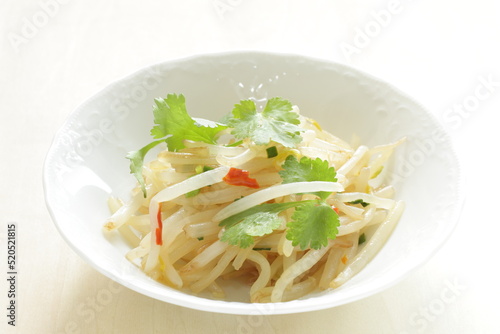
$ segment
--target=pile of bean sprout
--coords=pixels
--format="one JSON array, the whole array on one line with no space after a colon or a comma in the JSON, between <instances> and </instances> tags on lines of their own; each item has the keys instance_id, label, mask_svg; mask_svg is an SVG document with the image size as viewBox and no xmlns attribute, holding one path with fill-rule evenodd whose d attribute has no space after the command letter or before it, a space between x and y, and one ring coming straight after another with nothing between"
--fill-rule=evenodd
<instances>
[{"instance_id":1,"label":"pile of bean sprout","mask_svg":"<svg viewBox=\"0 0 500 334\"><path fill-rule=\"evenodd\" d=\"M234 280L250 286L248 301L258 303L291 301L315 291L337 288L356 274L377 254L391 234L403 210L403 202L394 200L395 190L393 186L385 184L390 157L394 150L403 140L370 148L363 145L349 144L324 130L312 119L300 116L300 126L304 129L302 142L293 149L274 143L279 154L269 158L266 145L254 145L250 140L244 140L237 145L231 145L234 141L229 132L221 135L217 144L185 141L185 149L174 152L163 149L155 159L144 165L142 172L146 183L147 198L138 186L133 189L131 199L125 202L112 196L108 202L112 214L103 227L106 233L117 231L131 247L125 257L133 263L141 267L145 273L156 280L176 289L189 290L193 293L209 292L215 298L225 299L224 281ZM333 193L325 200L338 213L340 222L336 238L328 241L327 245L318 249L301 249L286 238L287 223L290 219L290 209L280 214L283 224L271 233L255 238L252 247L242 248L220 240L225 227L218 225L223 219L264 202L277 203L309 199L314 196L307 192L328 191ZM282 184L278 173L288 155L323 159L337 171L337 182L303 182ZM258 188L231 185L222 181L232 167L248 172L259 184ZM185 196L192 192L198 192L191 196ZM156 242L159 236L162 243Z\"/></svg>"}]
</instances>

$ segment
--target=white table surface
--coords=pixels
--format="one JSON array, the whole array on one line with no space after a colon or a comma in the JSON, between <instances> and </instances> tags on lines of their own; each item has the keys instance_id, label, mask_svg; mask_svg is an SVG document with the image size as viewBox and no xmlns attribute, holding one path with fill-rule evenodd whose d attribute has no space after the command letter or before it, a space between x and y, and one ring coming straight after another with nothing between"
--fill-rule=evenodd
<instances>
[{"instance_id":1,"label":"white table surface","mask_svg":"<svg viewBox=\"0 0 500 334\"><path fill-rule=\"evenodd\" d=\"M500 229L497 166L500 137L500 4L493 0L460 1L400 0L371 1L351 0L204 0L192 1L0 0L0 155L0 269L1 333L397 333L500 333L497 321L500 311L500 275L497 269ZM452 237L430 261L393 287L370 297L341 307L302 314L253 317L217 314L192 310L160 302L117 285L93 269L74 253L58 234L45 207L42 185L42 165L53 136L70 112L85 99L111 82L148 64L195 54L243 49L299 53L349 64L392 83L427 106L450 131L462 164L467 196L460 221ZM18 274L16 327L7 326L7 225L11 221L18 225Z\"/></svg>"}]
</instances>

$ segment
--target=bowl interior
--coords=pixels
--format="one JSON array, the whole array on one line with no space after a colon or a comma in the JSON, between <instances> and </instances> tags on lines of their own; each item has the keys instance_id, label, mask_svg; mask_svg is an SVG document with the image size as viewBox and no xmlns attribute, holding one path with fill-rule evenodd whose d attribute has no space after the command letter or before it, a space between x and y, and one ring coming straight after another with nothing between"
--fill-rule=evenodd
<instances>
[{"instance_id":1,"label":"bowl interior","mask_svg":"<svg viewBox=\"0 0 500 334\"><path fill-rule=\"evenodd\" d=\"M208 55L157 64L143 69L110 85L79 106L70 116L55 137L45 162L44 181L47 206L60 233L76 252L103 274L132 289L160 300L196 309L227 313L250 314L256 310L267 315L308 311L336 306L368 296L393 284L425 261L442 245L456 224L462 201L458 163L448 137L433 117L419 105L393 87L358 70L331 62L291 55L246 52ZM110 194L127 199L135 180L129 173L128 161L124 158L127 152L142 147L150 141L149 132L152 126L152 100L168 93L181 93L185 95L188 111L195 117L217 120L231 110L239 100L251 98L259 102L279 95L299 106L302 114L315 119L325 128L340 137L349 141L353 135L358 135L362 143L370 146L387 143L407 136L406 144L397 149L389 176L397 191L397 198L406 201L405 213L389 240L372 262L346 284L336 290L313 294L301 300L262 306L243 302L246 290L238 286L231 286L228 301L213 300L174 290L152 280L125 259L124 255L129 248L119 237L105 238L101 231L102 224L109 215L106 200Z\"/></svg>"}]
</instances>

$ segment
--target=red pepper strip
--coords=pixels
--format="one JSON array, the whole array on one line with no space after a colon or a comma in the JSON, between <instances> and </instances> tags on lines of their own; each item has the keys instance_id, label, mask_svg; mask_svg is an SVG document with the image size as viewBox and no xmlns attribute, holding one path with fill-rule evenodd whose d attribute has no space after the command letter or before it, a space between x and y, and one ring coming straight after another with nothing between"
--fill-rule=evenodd
<instances>
[{"instance_id":1,"label":"red pepper strip","mask_svg":"<svg viewBox=\"0 0 500 334\"><path fill-rule=\"evenodd\" d=\"M249 172L241 169L233 168L233 166L222 180L228 184L238 186L245 186L250 188L254 188L256 189L261 187L259 185L256 180L257 179L249 178Z\"/></svg>"},{"instance_id":2,"label":"red pepper strip","mask_svg":"<svg viewBox=\"0 0 500 334\"><path fill-rule=\"evenodd\" d=\"M157 217L158 228L156 228L156 244L161 246L162 244L162 228L163 228L162 224L161 207L161 203L160 203L158 208Z\"/></svg>"},{"instance_id":3,"label":"red pepper strip","mask_svg":"<svg viewBox=\"0 0 500 334\"><path fill-rule=\"evenodd\" d=\"M334 207L333 206L333 210L338 214L340 213L340 210L338 208Z\"/></svg>"}]
</instances>

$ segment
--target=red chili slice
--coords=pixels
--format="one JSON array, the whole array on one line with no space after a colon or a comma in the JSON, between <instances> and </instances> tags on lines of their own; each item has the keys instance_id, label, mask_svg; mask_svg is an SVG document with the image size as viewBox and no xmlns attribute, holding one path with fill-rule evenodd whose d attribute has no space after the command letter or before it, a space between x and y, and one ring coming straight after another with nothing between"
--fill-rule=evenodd
<instances>
[{"instance_id":1,"label":"red chili slice","mask_svg":"<svg viewBox=\"0 0 500 334\"><path fill-rule=\"evenodd\" d=\"M158 228L157 227L155 231L156 237L156 244L161 246L162 244L162 228L163 228L161 212L161 203L160 203L157 214L157 218Z\"/></svg>"},{"instance_id":2,"label":"red chili slice","mask_svg":"<svg viewBox=\"0 0 500 334\"><path fill-rule=\"evenodd\" d=\"M238 186L245 186L250 188L254 188L256 189L260 187L256 180L256 179L251 178L248 176L249 172L241 169L235 168L230 168L229 172L226 175L222 180L228 184Z\"/></svg>"}]
</instances>

